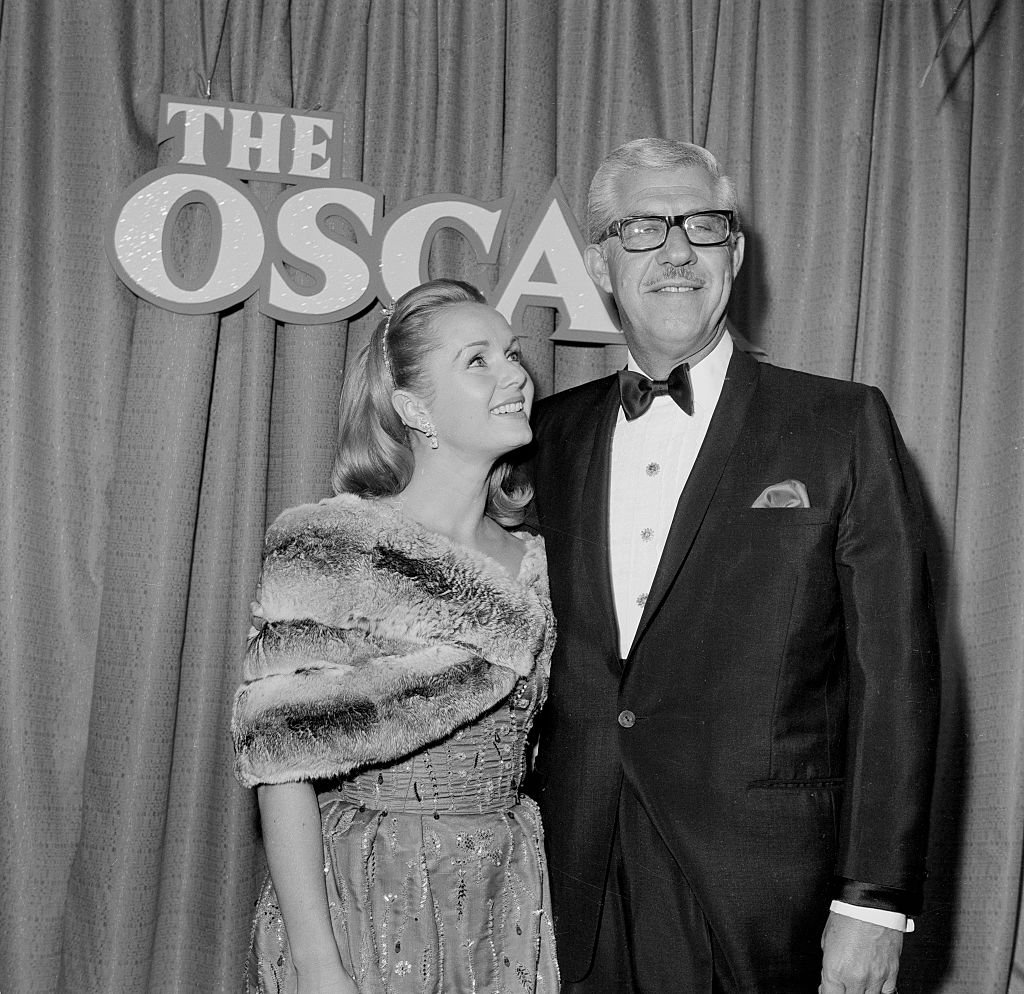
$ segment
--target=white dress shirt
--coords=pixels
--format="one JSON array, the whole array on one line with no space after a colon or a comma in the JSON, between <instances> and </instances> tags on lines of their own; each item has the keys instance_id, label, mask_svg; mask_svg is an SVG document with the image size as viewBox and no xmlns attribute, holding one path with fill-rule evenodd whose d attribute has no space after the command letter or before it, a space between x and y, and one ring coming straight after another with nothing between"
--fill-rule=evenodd
<instances>
[{"instance_id":1,"label":"white dress shirt","mask_svg":"<svg viewBox=\"0 0 1024 994\"><path fill-rule=\"evenodd\" d=\"M720 396L734 348L732 339L727 332L709 355L690 369L695 414L687 416L668 395L655 397L647 413L629 422L620 408L615 426L611 460L609 532L611 573L621 657L627 658L659 563L680 495L692 470ZM832 901L830 911L902 931L913 931L914 923L903 914ZM628 369L646 374L629 355Z\"/></svg>"},{"instance_id":2,"label":"white dress shirt","mask_svg":"<svg viewBox=\"0 0 1024 994\"><path fill-rule=\"evenodd\" d=\"M732 338L725 333L716 348L690 371L694 408L693 417L682 411L670 396L655 397L647 413L629 422L620 408L614 431L611 462L609 538L611 571L622 658L627 658L671 525L679 496L691 472L719 398L733 350ZM629 355L628 368L646 374Z\"/></svg>"}]
</instances>

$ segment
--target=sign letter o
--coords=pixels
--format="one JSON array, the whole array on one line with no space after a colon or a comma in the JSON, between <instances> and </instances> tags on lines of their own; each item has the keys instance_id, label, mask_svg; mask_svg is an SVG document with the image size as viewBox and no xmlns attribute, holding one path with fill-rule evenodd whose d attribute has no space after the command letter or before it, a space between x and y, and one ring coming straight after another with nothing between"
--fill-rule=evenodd
<instances>
[{"instance_id":1,"label":"sign letter o","mask_svg":"<svg viewBox=\"0 0 1024 994\"><path fill-rule=\"evenodd\" d=\"M213 313L249 297L257 286L265 249L265 239L260 212L238 185L202 172L157 171L146 174L143 184L132 187L112 229L111 255L120 276L138 295L159 306L187 313ZM170 274L165 253L169 220L188 204L202 204L211 212L213 234L210 263L204 268L209 275L201 287L185 287L182 280Z\"/></svg>"}]
</instances>

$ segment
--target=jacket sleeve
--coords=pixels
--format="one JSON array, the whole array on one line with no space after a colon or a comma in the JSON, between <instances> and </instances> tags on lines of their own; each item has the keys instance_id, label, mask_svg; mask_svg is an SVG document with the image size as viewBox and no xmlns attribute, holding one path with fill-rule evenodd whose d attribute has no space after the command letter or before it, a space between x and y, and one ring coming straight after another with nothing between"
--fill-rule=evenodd
<instances>
[{"instance_id":1,"label":"jacket sleeve","mask_svg":"<svg viewBox=\"0 0 1024 994\"><path fill-rule=\"evenodd\" d=\"M913 467L888 406L878 390L868 390L853 441L850 494L839 523L836 547L836 566L841 593L849 676L846 783L839 838L837 898L854 903L869 904L909 914L918 912L921 902L938 720L939 686L937 641L926 557L926 532L923 502Z\"/></svg>"}]
</instances>

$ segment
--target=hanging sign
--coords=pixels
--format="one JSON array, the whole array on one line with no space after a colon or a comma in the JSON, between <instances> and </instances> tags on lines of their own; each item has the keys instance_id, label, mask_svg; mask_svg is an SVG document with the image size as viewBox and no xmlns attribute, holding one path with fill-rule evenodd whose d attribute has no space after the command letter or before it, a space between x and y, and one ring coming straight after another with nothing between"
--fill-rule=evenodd
<instances>
[{"instance_id":1,"label":"hanging sign","mask_svg":"<svg viewBox=\"0 0 1024 994\"><path fill-rule=\"evenodd\" d=\"M258 293L258 309L279 321L300 324L332 323L360 312L377 300L387 304L428 278L427 263L433 238L442 227L460 231L481 263L496 263L510 200L484 202L452 195L436 195L407 201L385 215L381 191L340 176L342 125L340 115L217 101L185 101L162 95L158 141L171 141L172 163L150 170L125 190L108 223L105 240L111 264L133 293L162 308L188 314L219 312ZM582 256L584 241L557 179L507 264L489 302L517 329L527 305L558 310L554 340L601 344L622 343L605 297L587 275ZM211 235L205 260L189 259L189 273L181 263L182 211L197 205L205 210ZM248 188L253 179L282 183L286 189L267 207Z\"/></svg>"}]
</instances>

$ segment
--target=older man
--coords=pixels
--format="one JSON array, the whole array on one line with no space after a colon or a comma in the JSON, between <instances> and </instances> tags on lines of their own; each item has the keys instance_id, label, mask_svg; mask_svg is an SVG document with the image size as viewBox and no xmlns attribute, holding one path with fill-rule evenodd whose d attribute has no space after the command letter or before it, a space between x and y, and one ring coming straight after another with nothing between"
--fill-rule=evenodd
<instances>
[{"instance_id":1,"label":"older man","mask_svg":"<svg viewBox=\"0 0 1024 994\"><path fill-rule=\"evenodd\" d=\"M642 138L613 151L596 174L590 194L587 270L615 300L629 352L628 370L552 396L535 408L536 514L546 541L559 636L534 785L545 819L562 977L573 994L759 993L890 994L895 988L903 936L921 900L939 688L921 497L898 429L879 390L760 364L736 348L726 329L726 307L744 252L733 186L708 151L686 143Z\"/></svg>"}]
</instances>

